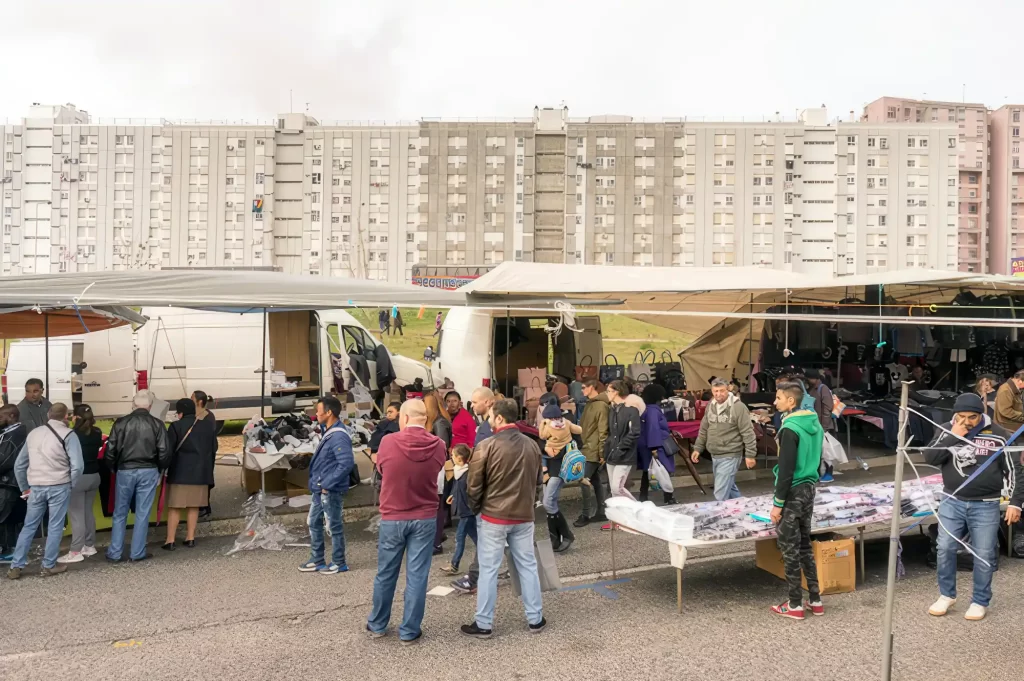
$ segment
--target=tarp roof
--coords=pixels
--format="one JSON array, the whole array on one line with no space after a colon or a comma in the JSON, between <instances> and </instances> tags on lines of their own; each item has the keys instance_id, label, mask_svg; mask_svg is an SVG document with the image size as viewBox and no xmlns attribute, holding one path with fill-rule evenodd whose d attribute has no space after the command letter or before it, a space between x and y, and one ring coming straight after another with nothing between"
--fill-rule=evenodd
<instances>
[{"instance_id":1,"label":"tarp roof","mask_svg":"<svg viewBox=\"0 0 1024 681\"><path fill-rule=\"evenodd\" d=\"M448 291L376 281L252 271L188 270L167 270L163 271L124 271L12 276L0 278L0 306L25 306L60 307L80 305L166 306L240 311L255 311L263 308L310 309L326 309L365 306L421 306L446 307L466 305L466 295L460 291Z\"/></svg>"},{"instance_id":2,"label":"tarp roof","mask_svg":"<svg viewBox=\"0 0 1024 681\"><path fill-rule=\"evenodd\" d=\"M933 270L911 269L845 277L821 277L756 267L699 268L566 265L508 262L499 266L462 289L474 302L500 304L502 294L575 298L576 308L585 307L585 299L604 304L595 311L628 311L628 316L661 326L695 334L698 338L681 353L689 384L696 387L713 375L732 375L734 368L759 355L759 342L769 308L789 302L793 306L821 304L833 305L846 298L866 299L866 290L883 285L886 298L893 298L901 308L949 302L959 290L1001 295L1024 293L1024 278ZM876 309L850 309L844 312L857 315L857 322L871 321ZM883 315L900 314L896 309L885 308ZM744 314L758 315L763 318L742 320ZM830 315L828 322L839 317Z\"/></svg>"},{"instance_id":3,"label":"tarp roof","mask_svg":"<svg viewBox=\"0 0 1024 681\"><path fill-rule=\"evenodd\" d=\"M66 336L110 329L130 323L143 324L147 318L128 308L117 306L94 307L86 306L77 308L43 309L23 306L0 306L0 340Z\"/></svg>"}]
</instances>

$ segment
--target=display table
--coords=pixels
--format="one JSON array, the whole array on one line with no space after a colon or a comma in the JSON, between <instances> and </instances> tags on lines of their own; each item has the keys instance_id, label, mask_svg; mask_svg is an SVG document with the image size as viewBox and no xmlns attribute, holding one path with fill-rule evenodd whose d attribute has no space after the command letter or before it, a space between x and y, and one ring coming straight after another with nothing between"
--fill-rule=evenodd
<instances>
[{"instance_id":1,"label":"display table","mask_svg":"<svg viewBox=\"0 0 1024 681\"><path fill-rule=\"evenodd\" d=\"M671 431L678 434L685 439L696 439L700 428L701 420L691 420L687 421L672 421L668 422L668 426Z\"/></svg>"},{"instance_id":2,"label":"display table","mask_svg":"<svg viewBox=\"0 0 1024 681\"><path fill-rule=\"evenodd\" d=\"M767 511L771 506L771 495L765 495L721 502L703 502L656 508L650 505L612 498L606 505L606 516L618 529L659 539L669 545L670 563L677 571L677 610L682 613L682 572L690 549L705 548L743 542L777 539L776 527L767 520ZM888 528L892 521L892 483L869 483L853 488L831 486L817 489L812 535L856 530L861 580L865 579L864 533L871 527ZM903 485L902 498L914 515L900 516L899 522L902 527L920 525L932 519L931 510L936 506L942 479L936 475L924 479L907 481ZM612 577L617 580L616 531L611 531Z\"/></svg>"}]
</instances>

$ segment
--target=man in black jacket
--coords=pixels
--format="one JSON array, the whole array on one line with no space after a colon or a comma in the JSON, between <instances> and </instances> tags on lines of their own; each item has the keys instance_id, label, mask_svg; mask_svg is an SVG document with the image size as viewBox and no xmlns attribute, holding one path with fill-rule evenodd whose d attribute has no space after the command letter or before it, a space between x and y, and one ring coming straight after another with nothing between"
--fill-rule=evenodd
<instances>
[{"instance_id":1,"label":"man in black jacket","mask_svg":"<svg viewBox=\"0 0 1024 681\"><path fill-rule=\"evenodd\" d=\"M116 498L111 530L111 541L106 553L107 560L117 562L121 561L128 517L133 497L135 502L135 521L129 559L134 563L153 557L146 550L150 513L160 481L161 472L167 469L172 453L168 447L166 431L162 422L150 414L154 398L148 390L137 392L133 400L133 412L116 420L108 437L105 461L116 477Z\"/></svg>"},{"instance_id":2,"label":"man in black jacket","mask_svg":"<svg viewBox=\"0 0 1024 681\"><path fill-rule=\"evenodd\" d=\"M984 412L984 405L979 395L968 393L958 397L955 403L953 420L924 453L925 464L940 467L943 480L944 495L937 512L940 522L937 573L940 597L927 611L934 616L944 616L956 601L957 552L961 541L966 540L975 554L971 603L964 618L973 621L984 619L990 602L992 575L998 559L998 531L1000 523L1000 499L1005 486L1011 489L1009 505L1004 520L1011 525L1020 519L1024 493L1018 456L1005 451L998 454L998 458L978 473L982 466L999 450L1009 444L1011 433L993 422ZM977 477L967 482L977 472Z\"/></svg>"},{"instance_id":3,"label":"man in black jacket","mask_svg":"<svg viewBox=\"0 0 1024 681\"><path fill-rule=\"evenodd\" d=\"M28 430L19 420L19 409L13 405L0 406L0 562L10 562L13 558L13 553L18 537L18 526L24 521L26 510L26 502L21 497L21 492L14 473L15 462L27 438Z\"/></svg>"}]
</instances>

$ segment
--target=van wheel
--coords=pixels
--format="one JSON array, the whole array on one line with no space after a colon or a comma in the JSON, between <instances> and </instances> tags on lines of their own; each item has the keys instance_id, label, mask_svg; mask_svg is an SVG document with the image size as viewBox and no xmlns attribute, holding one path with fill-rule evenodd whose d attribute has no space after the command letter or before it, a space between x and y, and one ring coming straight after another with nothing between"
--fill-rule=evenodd
<instances>
[{"instance_id":1,"label":"van wheel","mask_svg":"<svg viewBox=\"0 0 1024 681\"><path fill-rule=\"evenodd\" d=\"M215 422L216 426L216 435L220 435L222 432L224 427L225 421L221 420L218 420Z\"/></svg>"}]
</instances>

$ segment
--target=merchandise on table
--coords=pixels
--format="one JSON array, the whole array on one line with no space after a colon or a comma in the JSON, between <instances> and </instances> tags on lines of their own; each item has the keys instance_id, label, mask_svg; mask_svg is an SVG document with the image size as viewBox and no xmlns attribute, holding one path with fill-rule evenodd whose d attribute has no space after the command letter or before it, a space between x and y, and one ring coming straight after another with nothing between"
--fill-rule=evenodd
<instances>
[{"instance_id":1,"label":"merchandise on table","mask_svg":"<svg viewBox=\"0 0 1024 681\"><path fill-rule=\"evenodd\" d=\"M767 519L772 506L772 495L677 505L657 508L650 502L642 503L622 498L608 499L606 513L611 520L632 529L669 541L679 542L691 540L716 541L775 537L776 529ZM891 519L894 483L871 483L855 487L819 487L816 492L813 522L815 529L873 523ZM939 474L921 479L903 482L900 516L927 515L941 500L942 480Z\"/></svg>"}]
</instances>

